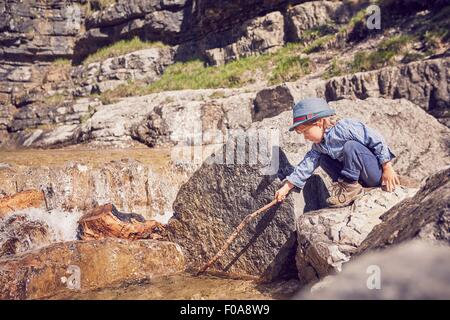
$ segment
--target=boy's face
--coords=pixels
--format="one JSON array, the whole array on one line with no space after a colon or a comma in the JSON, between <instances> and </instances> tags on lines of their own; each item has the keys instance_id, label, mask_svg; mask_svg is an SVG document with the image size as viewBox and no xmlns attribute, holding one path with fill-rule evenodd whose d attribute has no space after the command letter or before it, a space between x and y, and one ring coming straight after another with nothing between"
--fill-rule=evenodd
<instances>
[{"instance_id":1,"label":"boy's face","mask_svg":"<svg viewBox=\"0 0 450 320\"><path fill-rule=\"evenodd\" d=\"M323 125L321 120L317 120L317 121L310 123L302 125L296 126L295 131L299 134L303 134L305 139L314 143L319 143L322 141L324 133Z\"/></svg>"}]
</instances>

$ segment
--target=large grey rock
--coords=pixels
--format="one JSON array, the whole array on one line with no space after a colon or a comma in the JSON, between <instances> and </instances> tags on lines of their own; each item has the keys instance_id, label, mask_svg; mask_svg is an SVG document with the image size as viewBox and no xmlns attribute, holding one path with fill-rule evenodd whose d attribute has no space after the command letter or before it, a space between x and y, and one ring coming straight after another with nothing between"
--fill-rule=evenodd
<instances>
[{"instance_id":1,"label":"large grey rock","mask_svg":"<svg viewBox=\"0 0 450 320\"><path fill-rule=\"evenodd\" d=\"M274 86L258 91L253 104L252 115L253 121L260 121L266 118L274 117L284 111L292 109L296 102L307 97L324 97L324 93L320 90L324 83L325 82L318 80L314 81L307 81L289 82Z\"/></svg>"},{"instance_id":2,"label":"large grey rock","mask_svg":"<svg viewBox=\"0 0 450 320\"><path fill-rule=\"evenodd\" d=\"M299 277L302 283L307 284L321 279L328 275L341 271L342 264L350 259L351 255L359 255L366 252L415 238L438 242L450 243L449 210L448 206L450 194L449 189L450 169L447 168L426 179L419 191L415 193L418 189L400 189L391 194L377 190L371 191L355 202L354 206L336 210L321 210L301 216L298 221L298 241L297 264L299 271Z\"/></svg>"},{"instance_id":3,"label":"large grey rock","mask_svg":"<svg viewBox=\"0 0 450 320\"><path fill-rule=\"evenodd\" d=\"M361 245L357 252L361 253L374 249L381 248L402 242L411 239L419 239L450 244L450 167L447 168L427 178L415 196L407 200L400 203L380 217L382 222L374 228Z\"/></svg>"},{"instance_id":4,"label":"large grey rock","mask_svg":"<svg viewBox=\"0 0 450 320\"><path fill-rule=\"evenodd\" d=\"M351 206L337 209L324 209L303 214L297 219L297 232L298 246L296 258L299 279L303 285L318 281L328 275L341 271L343 263L347 262L356 251L374 227L381 222L380 216L396 204L413 195L418 189L398 187L392 194L378 188L368 192Z\"/></svg>"},{"instance_id":5,"label":"large grey rock","mask_svg":"<svg viewBox=\"0 0 450 320\"><path fill-rule=\"evenodd\" d=\"M432 299L450 299L450 288L448 284L450 280L450 246L436 246L424 241L410 241L389 248L385 250L369 252L359 257L345 265L343 271L338 275L328 277L311 288L304 289L293 298L297 299Z\"/></svg>"},{"instance_id":6,"label":"large grey rock","mask_svg":"<svg viewBox=\"0 0 450 320\"><path fill-rule=\"evenodd\" d=\"M251 163L248 156L254 153L237 148L234 139L230 138L226 146L217 150L192 176L180 189L174 204L174 216L168 223L169 238L182 246L190 270L200 267L216 254L230 235L246 215L272 201L275 192L280 186L276 171L266 175L264 169L267 162ZM320 179L312 179L306 188L309 198L305 199L298 192L292 192L284 202L275 206L250 223L241 233L223 256L211 269L260 277L267 280L282 277L296 276L295 265L293 259L295 252L295 219L308 205L317 209L321 202ZM289 164L281 150L279 160L279 170ZM233 154L240 149L246 160L238 163ZM228 163L213 162L221 157L222 152L229 154ZM274 160L278 158L275 151L272 155Z\"/></svg>"},{"instance_id":7,"label":"large grey rock","mask_svg":"<svg viewBox=\"0 0 450 320\"><path fill-rule=\"evenodd\" d=\"M173 101L160 106L156 106L147 116L143 121L132 127L132 137L150 146L161 145L174 145L181 144L192 145L219 144L223 142L229 131L248 128L252 124L251 113L251 103L254 97L254 93L238 93L234 95L230 95L224 91L212 92L209 99L205 97L203 101Z\"/></svg>"}]
</instances>

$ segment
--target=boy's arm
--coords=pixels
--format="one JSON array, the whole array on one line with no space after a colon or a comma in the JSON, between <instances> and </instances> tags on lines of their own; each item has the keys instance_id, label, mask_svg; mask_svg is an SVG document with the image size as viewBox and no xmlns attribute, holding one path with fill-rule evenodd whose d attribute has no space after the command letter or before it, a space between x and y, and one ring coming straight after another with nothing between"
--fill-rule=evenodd
<instances>
[{"instance_id":1,"label":"boy's arm","mask_svg":"<svg viewBox=\"0 0 450 320\"><path fill-rule=\"evenodd\" d=\"M319 164L319 160L321 155L319 151L311 149L305 155L303 160L295 167L293 172L286 178L291 188L295 186L299 188L303 188L307 180L312 174Z\"/></svg>"}]
</instances>

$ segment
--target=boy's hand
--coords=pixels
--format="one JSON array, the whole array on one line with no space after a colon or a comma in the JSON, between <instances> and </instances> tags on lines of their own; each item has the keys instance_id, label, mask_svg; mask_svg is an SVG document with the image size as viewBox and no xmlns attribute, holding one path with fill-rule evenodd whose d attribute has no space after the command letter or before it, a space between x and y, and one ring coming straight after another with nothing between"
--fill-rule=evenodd
<instances>
[{"instance_id":1,"label":"boy's hand","mask_svg":"<svg viewBox=\"0 0 450 320\"><path fill-rule=\"evenodd\" d=\"M387 162L383 164L382 185L385 185L387 191L389 192L394 191L396 186L401 184L400 183L399 179L392 166L392 165L390 161Z\"/></svg>"},{"instance_id":2,"label":"boy's hand","mask_svg":"<svg viewBox=\"0 0 450 320\"><path fill-rule=\"evenodd\" d=\"M276 198L278 202L282 202L284 200L291 189L294 188L294 185L288 181L288 182L285 183L282 188L279 189L275 194L275 200Z\"/></svg>"}]
</instances>

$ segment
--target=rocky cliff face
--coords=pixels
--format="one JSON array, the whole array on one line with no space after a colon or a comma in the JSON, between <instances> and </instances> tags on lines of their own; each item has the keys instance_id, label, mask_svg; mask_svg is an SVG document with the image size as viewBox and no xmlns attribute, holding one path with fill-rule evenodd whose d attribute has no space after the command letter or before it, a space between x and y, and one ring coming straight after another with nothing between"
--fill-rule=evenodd
<instances>
[{"instance_id":1,"label":"rocky cliff face","mask_svg":"<svg viewBox=\"0 0 450 320\"><path fill-rule=\"evenodd\" d=\"M335 46L345 56L359 43L348 33L339 31L354 25L358 10L364 7L364 3L353 3L330 1L239 1L231 0L219 2L186 0L178 1L115 1L109 4L94 0L37 2L30 0L26 2L4 1L0 8L2 19L0 44L0 145L38 147L62 146L93 140L104 141L119 145L127 144L126 140L134 139L152 146L161 142L154 135L167 135L167 126L159 118L165 116L148 113L155 107L141 106L131 109L131 105L152 101L151 105L171 105L170 100L184 99L184 93L171 95L152 96L143 100L132 98L117 106L126 118L134 118L137 111L143 123L135 126L134 119L126 119L128 128L122 133L116 133L123 138L103 138L101 124L93 118L96 112L103 118L100 101L94 96L117 88L130 82L147 84L155 82L163 75L166 68L175 62L199 58L208 64L219 65L248 56L275 53L289 42L310 43L312 35L332 32L337 34L336 39L316 46L332 50ZM257 96L252 103L252 121L257 121L291 108L293 101L307 95L324 96L330 101L346 98L365 99L369 97L406 98L447 124L448 112L449 81L447 73L448 61L445 53L436 57L405 65L322 80L315 76L272 88L253 87L243 90ZM143 40L161 41L161 45L89 63L80 64L81 60L98 49L135 35ZM226 109L223 117L218 117L215 121L243 128L249 127L246 114L242 119L229 119L228 124L220 118L228 118ZM319 66L319 72L329 61L326 52L310 56ZM58 58L66 58L69 63L58 63ZM207 108L209 113L214 112L215 105ZM226 102L219 107L230 110ZM102 101L109 106L117 101ZM192 109L204 109L201 105Z\"/></svg>"}]
</instances>

